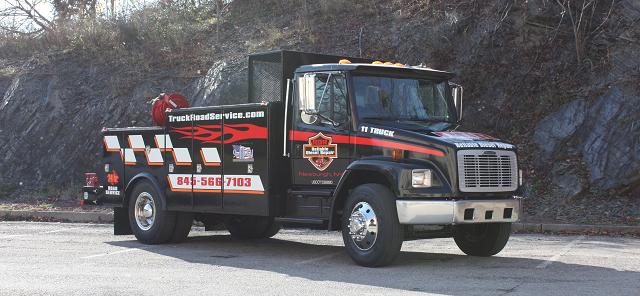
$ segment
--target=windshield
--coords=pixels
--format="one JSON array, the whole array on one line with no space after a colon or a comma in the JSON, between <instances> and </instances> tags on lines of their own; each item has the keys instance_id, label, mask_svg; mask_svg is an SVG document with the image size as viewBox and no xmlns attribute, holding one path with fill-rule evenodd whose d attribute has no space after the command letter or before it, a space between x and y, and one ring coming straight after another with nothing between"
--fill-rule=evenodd
<instances>
[{"instance_id":1,"label":"windshield","mask_svg":"<svg viewBox=\"0 0 640 296\"><path fill-rule=\"evenodd\" d=\"M428 80L367 76L353 76L357 110L360 119L398 120L417 121L430 121L450 122L452 117L448 104L450 95L447 82L437 82Z\"/></svg>"}]
</instances>

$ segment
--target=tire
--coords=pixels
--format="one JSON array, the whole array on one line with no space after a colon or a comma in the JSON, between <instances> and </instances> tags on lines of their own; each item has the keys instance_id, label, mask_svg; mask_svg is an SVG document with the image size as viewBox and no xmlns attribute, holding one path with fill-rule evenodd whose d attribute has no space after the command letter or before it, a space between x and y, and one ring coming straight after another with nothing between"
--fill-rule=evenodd
<instances>
[{"instance_id":1,"label":"tire","mask_svg":"<svg viewBox=\"0 0 640 296\"><path fill-rule=\"evenodd\" d=\"M227 229L233 237L241 239L249 239L268 238L273 236L279 232L280 228L280 223L276 222L273 217L251 216L236 216L226 219L225 224Z\"/></svg>"},{"instance_id":2,"label":"tire","mask_svg":"<svg viewBox=\"0 0 640 296\"><path fill-rule=\"evenodd\" d=\"M129 196L129 221L131 229L138 241L145 244L159 244L168 242L171 238L175 228L176 216L175 212L161 210L164 206L162 198L151 184L146 181L141 181L135 185ZM145 212L143 205L150 205ZM146 220L145 215L150 215Z\"/></svg>"},{"instance_id":3,"label":"tire","mask_svg":"<svg viewBox=\"0 0 640 296\"><path fill-rule=\"evenodd\" d=\"M194 214L189 212L176 212L176 218L175 227L172 235L170 241L176 243L183 242L187 238L193 224Z\"/></svg>"},{"instance_id":4,"label":"tire","mask_svg":"<svg viewBox=\"0 0 640 296\"><path fill-rule=\"evenodd\" d=\"M481 223L477 224L456 225L453 230L453 236L456 243L462 252L468 255L486 257L494 255L500 252L505 246L511 234L511 223Z\"/></svg>"},{"instance_id":5,"label":"tire","mask_svg":"<svg viewBox=\"0 0 640 296\"><path fill-rule=\"evenodd\" d=\"M347 252L356 263L363 266L374 267L389 265L399 254L404 238L403 227L399 224L395 202L395 195L386 187L379 184L365 184L357 187L352 191L345 202L342 218L342 229L343 239Z\"/></svg>"}]
</instances>

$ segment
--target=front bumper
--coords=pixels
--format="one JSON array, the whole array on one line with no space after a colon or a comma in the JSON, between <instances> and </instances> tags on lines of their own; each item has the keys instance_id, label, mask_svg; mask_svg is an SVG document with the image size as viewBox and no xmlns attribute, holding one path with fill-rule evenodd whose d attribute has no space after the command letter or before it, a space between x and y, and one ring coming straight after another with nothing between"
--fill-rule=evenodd
<instances>
[{"instance_id":1,"label":"front bumper","mask_svg":"<svg viewBox=\"0 0 640 296\"><path fill-rule=\"evenodd\" d=\"M505 222L516 222L519 217L521 206L521 198L514 198L503 200L470 200L448 201L403 200L396 200L398 216L400 224L426 224L439 225Z\"/></svg>"}]
</instances>

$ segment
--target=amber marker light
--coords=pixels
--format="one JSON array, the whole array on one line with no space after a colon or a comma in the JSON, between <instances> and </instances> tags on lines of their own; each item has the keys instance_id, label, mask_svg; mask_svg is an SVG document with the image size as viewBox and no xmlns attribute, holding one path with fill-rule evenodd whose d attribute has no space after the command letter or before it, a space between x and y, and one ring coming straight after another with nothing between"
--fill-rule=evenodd
<instances>
[{"instance_id":1,"label":"amber marker light","mask_svg":"<svg viewBox=\"0 0 640 296\"><path fill-rule=\"evenodd\" d=\"M352 64L350 63L352 62L347 59L342 59L337 63L342 64Z\"/></svg>"},{"instance_id":2,"label":"amber marker light","mask_svg":"<svg viewBox=\"0 0 640 296\"><path fill-rule=\"evenodd\" d=\"M394 149L392 152L392 158L395 160L399 160L403 158L404 156L404 151L399 149Z\"/></svg>"},{"instance_id":3,"label":"amber marker light","mask_svg":"<svg viewBox=\"0 0 640 296\"><path fill-rule=\"evenodd\" d=\"M373 62L372 63L372 64L376 65L380 65L384 64L380 61L375 61Z\"/></svg>"}]
</instances>

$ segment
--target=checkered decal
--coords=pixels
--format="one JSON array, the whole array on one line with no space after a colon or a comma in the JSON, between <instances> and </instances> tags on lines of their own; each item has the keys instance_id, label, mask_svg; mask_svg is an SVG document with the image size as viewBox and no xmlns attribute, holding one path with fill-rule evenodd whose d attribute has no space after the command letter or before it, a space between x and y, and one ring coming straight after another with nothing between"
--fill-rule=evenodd
<instances>
[{"instance_id":1,"label":"checkered decal","mask_svg":"<svg viewBox=\"0 0 640 296\"><path fill-rule=\"evenodd\" d=\"M135 153L144 153L148 165L155 166L164 165L163 152L171 151L176 164L177 165L191 166L192 160L189 148L185 148L173 147L171 139L168 134L154 135L155 147L147 146L144 142L142 135L128 135L127 138L129 148L123 148L120 144L118 137L110 135L104 137L104 143L106 151L111 152L119 152L123 160L126 165L134 165L139 164ZM206 148L199 149L206 166L220 166L221 160L217 148Z\"/></svg>"}]
</instances>

